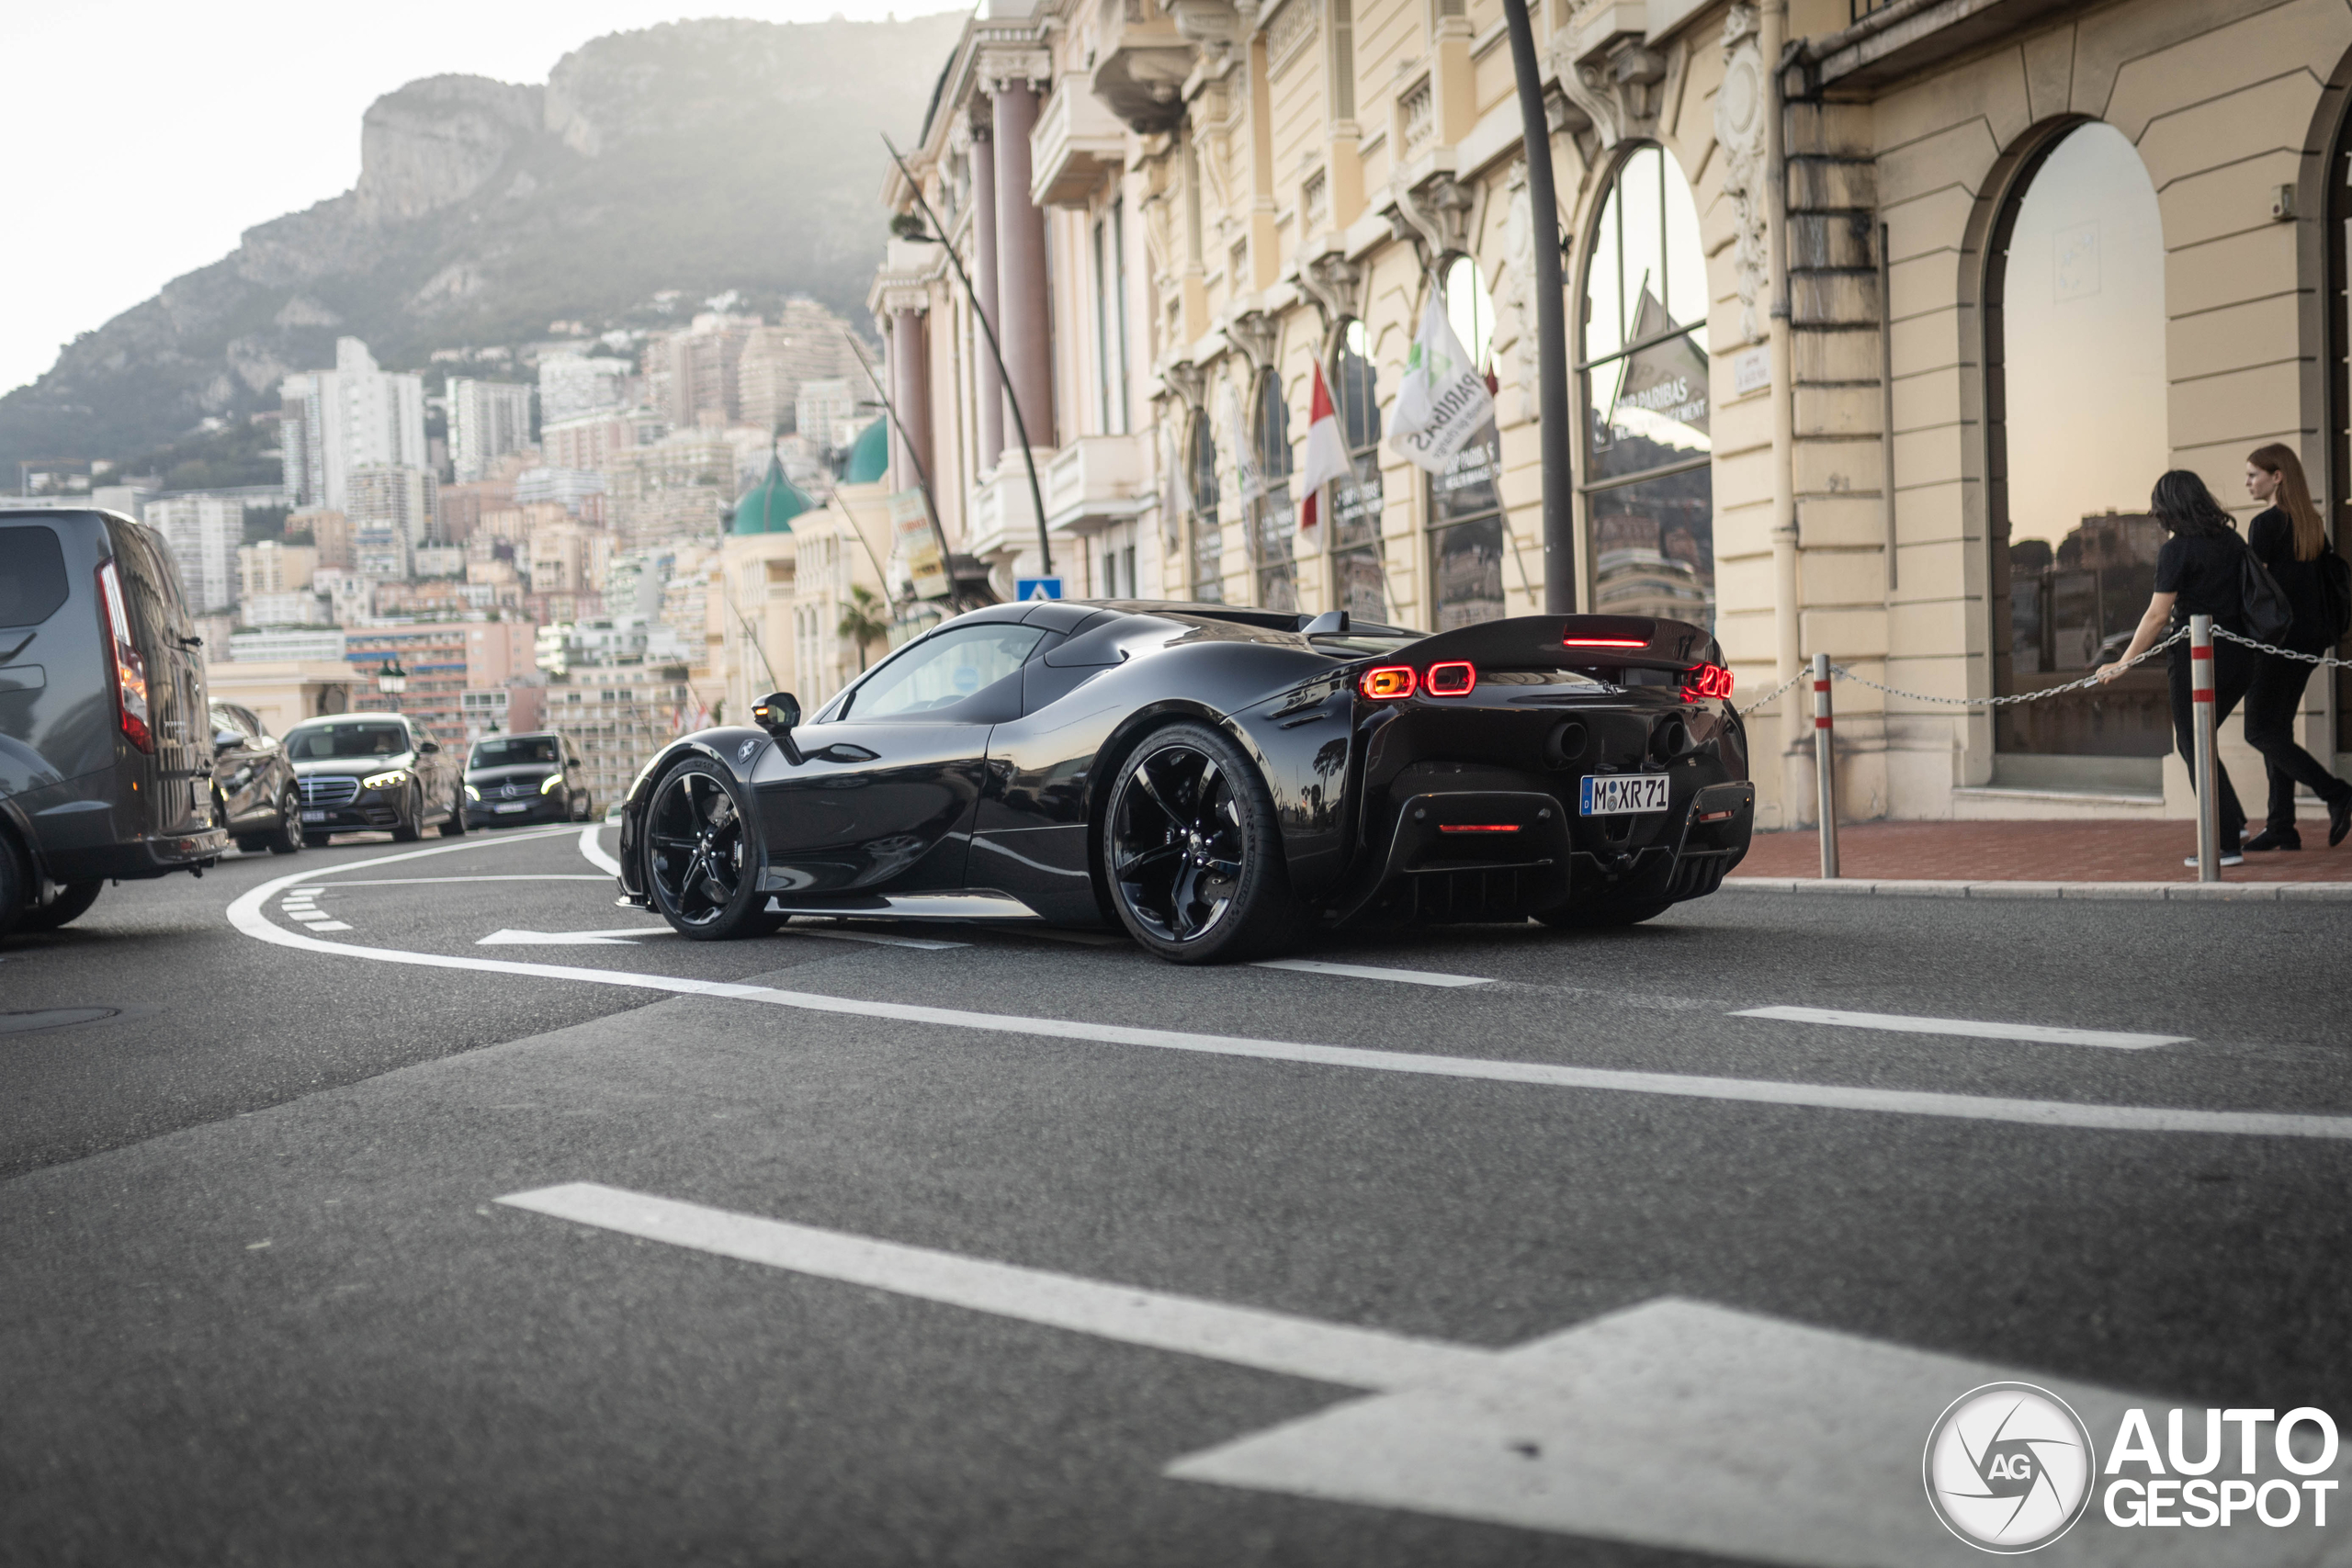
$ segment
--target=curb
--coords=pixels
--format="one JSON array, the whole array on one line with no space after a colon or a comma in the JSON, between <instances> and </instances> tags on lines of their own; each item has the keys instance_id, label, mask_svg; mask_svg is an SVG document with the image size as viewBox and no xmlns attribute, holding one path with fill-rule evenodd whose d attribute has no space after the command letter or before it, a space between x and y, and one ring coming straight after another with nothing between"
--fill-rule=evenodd
<instances>
[{"instance_id":1,"label":"curb","mask_svg":"<svg viewBox=\"0 0 2352 1568\"><path fill-rule=\"evenodd\" d=\"M1964 898L2267 902L2352 902L2352 882L2263 883L1961 881L1788 878L1733 875L1720 885L1724 891L1852 897L1865 896Z\"/></svg>"}]
</instances>

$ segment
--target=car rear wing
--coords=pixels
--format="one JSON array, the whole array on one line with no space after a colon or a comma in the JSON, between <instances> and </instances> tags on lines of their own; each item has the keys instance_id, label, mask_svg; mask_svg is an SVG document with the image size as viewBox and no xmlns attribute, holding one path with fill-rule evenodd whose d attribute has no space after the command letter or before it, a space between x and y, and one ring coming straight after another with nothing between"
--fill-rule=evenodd
<instances>
[{"instance_id":1,"label":"car rear wing","mask_svg":"<svg viewBox=\"0 0 2352 1568\"><path fill-rule=\"evenodd\" d=\"M1722 665L1721 649L1710 634L1693 624L1664 618L1585 615L1521 616L1485 622L1430 636L1397 650L1391 658L1424 666L1460 660L1481 669L1543 669L1642 668L1679 671L1702 664Z\"/></svg>"}]
</instances>

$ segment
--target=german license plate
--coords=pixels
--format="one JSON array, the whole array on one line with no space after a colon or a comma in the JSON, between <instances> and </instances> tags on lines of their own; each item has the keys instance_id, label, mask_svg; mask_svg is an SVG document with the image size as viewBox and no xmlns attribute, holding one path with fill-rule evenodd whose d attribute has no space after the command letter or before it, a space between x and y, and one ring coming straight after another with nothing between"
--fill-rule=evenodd
<instances>
[{"instance_id":1,"label":"german license plate","mask_svg":"<svg viewBox=\"0 0 2352 1568\"><path fill-rule=\"evenodd\" d=\"M497 813L516 813L527 810L530 803L524 802L500 804L493 808Z\"/></svg>"},{"instance_id":2,"label":"german license plate","mask_svg":"<svg viewBox=\"0 0 2352 1568\"><path fill-rule=\"evenodd\" d=\"M324 809L303 809L300 814L301 820L307 823L313 822L324 822L330 814Z\"/></svg>"},{"instance_id":3,"label":"german license plate","mask_svg":"<svg viewBox=\"0 0 2352 1568\"><path fill-rule=\"evenodd\" d=\"M1668 783L1663 775L1587 776L1582 780L1579 812L1585 816L1663 811L1668 808Z\"/></svg>"}]
</instances>

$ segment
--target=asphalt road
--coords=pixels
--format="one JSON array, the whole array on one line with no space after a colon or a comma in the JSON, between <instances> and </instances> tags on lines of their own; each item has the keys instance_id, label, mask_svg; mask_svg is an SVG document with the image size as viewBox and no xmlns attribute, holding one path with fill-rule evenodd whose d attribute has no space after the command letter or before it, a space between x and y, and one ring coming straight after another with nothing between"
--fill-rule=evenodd
<instances>
[{"instance_id":1,"label":"asphalt road","mask_svg":"<svg viewBox=\"0 0 2352 1568\"><path fill-rule=\"evenodd\" d=\"M2105 1452L2122 1407L2219 1406L2352 1410L2352 1271L2344 1244L2352 1133L2346 907L1717 897L1628 932L1486 927L1347 940L1300 955L1329 968L1173 969L1120 941L967 927L800 926L754 943L693 944L622 908L573 829L239 859L204 877L113 889L72 930L0 949L0 1561L28 1563L1922 1563L1978 1561L1926 1507L1919 1450L1942 1406L1979 1382L2023 1378L2067 1395ZM2132 1532L2093 1508L2041 1562L2351 1561L2337 1525ZM1865 1025L1746 1013L1773 1008L1894 1015Z\"/></svg>"}]
</instances>

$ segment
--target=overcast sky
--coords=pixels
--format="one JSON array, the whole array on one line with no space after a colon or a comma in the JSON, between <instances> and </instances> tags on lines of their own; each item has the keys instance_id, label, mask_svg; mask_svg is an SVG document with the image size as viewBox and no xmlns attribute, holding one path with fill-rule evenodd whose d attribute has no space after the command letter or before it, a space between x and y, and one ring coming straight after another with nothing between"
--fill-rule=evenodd
<instances>
[{"instance_id":1,"label":"overcast sky","mask_svg":"<svg viewBox=\"0 0 2352 1568\"><path fill-rule=\"evenodd\" d=\"M165 281L228 254L245 228L349 189L358 176L361 114L375 97L417 77L456 72L537 85L563 54L594 37L687 17L724 16L812 22L838 14L863 20L961 8L937 0L405 0L400 5L244 0L194 6L184 0L85 0L51 5L0 3L0 54L10 65L0 100L0 145L11 150L6 184L11 232L0 267L6 304L0 311L0 390L29 382L49 367L62 344L153 294Z\"/></svg>"}]
</instances>

